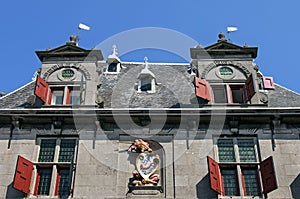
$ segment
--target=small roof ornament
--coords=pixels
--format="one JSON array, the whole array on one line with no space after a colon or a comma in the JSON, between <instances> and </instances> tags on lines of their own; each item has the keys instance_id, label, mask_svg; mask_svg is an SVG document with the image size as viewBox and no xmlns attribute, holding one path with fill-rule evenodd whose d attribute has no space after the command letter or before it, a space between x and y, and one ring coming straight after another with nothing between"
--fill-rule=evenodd
<instances>
[{"instance_id":1,"label":"small roof ornament","mask_svg":"<svg viewBox=\"0 0 300 199\"><path fill-rule=\"evenodd\" d=\"M219 38L218 42L225 41L227 41L225 37L225 34L222 32L220 32L218 36Z\"/></svg>"},{"instance_id":2,"label":"small roof ornament","mask_svg":"<svg viewBox=\"0 0 300 199\"><path fill-rule=\"evenodd\" d=\"M154 79L155 77L155 76L148 68L148 59L146 56L144 59L144 70L143 68L139 75L139 78L141 76L145 76L149 75L153 77Z\"/></svg>"},{"instance_id":3,"label":"small roof ornament","mask_svg":"<svg viewBox=\"0 0 300 199\"><path fill-rule=\"evenodd\" d=\"M78 37L74 35L71 35L70 37L70 41L66 43L68 44L75 45L77 45L78 39Z\"/></svg>"},{"instance_id":4,"label":"small roof ornament","mask_svg":"<svg viewBox=\"0 0 300 199\"><path fill-rule=\"evenodd\" d=\"M143 68L148 70L148 58L146 57L144 57L145 68Z\"/></svg>"},{"instance_id":5,"label":"small roof ornament","mask_svg":"<svg viewBox=\"0 0 300 199\"><path fill-rule=\"evenodd\" d=\"M121 62L118 56L117 57L118 53L117 50L117 46L114 44L112 47L112 54L108 56L107 61L105 61L109 64L114 63L119 63Z\"/></svg>"}]
</instances>

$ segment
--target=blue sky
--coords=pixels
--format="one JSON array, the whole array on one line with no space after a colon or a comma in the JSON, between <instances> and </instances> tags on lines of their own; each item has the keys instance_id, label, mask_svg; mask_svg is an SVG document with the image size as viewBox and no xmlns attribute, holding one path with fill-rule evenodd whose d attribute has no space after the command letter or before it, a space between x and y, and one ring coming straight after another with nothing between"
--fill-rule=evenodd
<instances>
[{"instance_id":1,"label":"blue sky","mask_svg":"<svg viewBox=\"0 0 300 199\"><path fill-rule=\"evenodd\" d=\"M264 75L274 77L275 82L299 93L300 89L299 81L300 67L297 58L299 57L297 48L300 42L300 22L299 1L263 1L255 0L249 1L231 0L225 1L213 0L209 1L189 0L175 0L171 1L165 0L132 0L84 1L62 1L54 0L50 1L30 0L25 1L11 0L2 2L0 7L1 55L0 91L8 93L29 82L35 70L42 65L35 54L35 50L44 50L49 47L54 48L64 44L68 41L69 35L77 33L77 27L80 22L91 26L91 31L81 31L80 47L90 49L114 35L130 29L148 27L157 27L170 29L181 33L195 40L204 47L215 43L219 32L225 32L228 25L238 26L239 30L231 34L231 39L235 44L242 45L246 43L250 46L255 46L259 47L258 57L255 61ZM150 62L179 62L183 60L164 51L152 51L146 50L142 52L132 52L120 58L124 60L143 61L143 56L148 56ZM185 49L188 53L190 49Z\"/></svg>"}]
</instances>

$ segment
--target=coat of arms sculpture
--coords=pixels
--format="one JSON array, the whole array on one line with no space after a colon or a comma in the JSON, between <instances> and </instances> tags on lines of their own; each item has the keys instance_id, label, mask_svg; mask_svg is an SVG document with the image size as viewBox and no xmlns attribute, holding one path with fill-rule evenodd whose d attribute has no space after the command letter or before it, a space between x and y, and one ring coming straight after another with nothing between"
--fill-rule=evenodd
<instances>
[{"instance_id":1,"label":"coat of arms sculpture","mask_svg":"<svg viewBox=\"0 0 300 199\"><path fill-rule=\"evenodd\" d=\"M137 169L132 172L133 176L133 179L132 184L136 186L141 186L145 185L152 186L157 185L160 179L160 175L158 173L160 162L160 160L159 155L152 151L148 142L141 140L143 139L138 139L134 141L134 143L129 147L128 151L140 153L137 157L136 160L136 168Z\"/></svg>"}]
</instances>

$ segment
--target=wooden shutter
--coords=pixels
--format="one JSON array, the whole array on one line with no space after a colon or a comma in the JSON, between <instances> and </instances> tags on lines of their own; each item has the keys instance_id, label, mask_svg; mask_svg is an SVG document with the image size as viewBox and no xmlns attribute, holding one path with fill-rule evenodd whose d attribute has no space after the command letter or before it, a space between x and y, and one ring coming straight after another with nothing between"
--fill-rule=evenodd
<instances>
[{"instance_id":1,"label":"wooden shutter","mask_svg":"<svg viewBox=\"0 0 300 199\"><path fill-rule=\"evenodd\" d=\"M253 97L256 92L255 83L254 77L253 74L251 74L246 81L245 84L243 91L243 93L244 101L247 102Z\"/></svg>"},{"instance_id":2,"label":"wooden shutter","mask_svg":"<svg viewBox=\"0 0 300 199\"><path fill-rule=\"evenodd\" d=\"M208 82L204 80L197 77L195 77L196 94L196 96L206 100L210 101L210 87Z\"/></svg>"},{"instance_id":3,"label":"wooden shutter","mask_svg":"<svg viewBox=\"0 0 300 199\"><path fill-rule=\"evenodd\" d=\"M66 104L68 104L69 105L71 101L71 93L73 89L73 87L68 87L67 90L67 95Z\"/></svg>"},{"instance_id":4,"label":"wooden shutter","mask_svg":"<svg viewBox=\"0 0 300 199\"><path fill-rule=\"evenodd\" d=\"M47 100L47 95L49 86L48 85L40 76L37 76L36 84L34 94L38 97L45 103Z\"/></svg>"},{"instance_id":5,"label":"wooden shutter","mask_svg":"<svg viewBox=\"0 0 300 199\"><path fill-rule=\"evenodd\" d=\"M263 77L263 81L264 89L269 90L274 90L275 89L274 80L273 82L273 77Z\"/></svg>"},{"instance_id":6,"label":"wooden shutter","mask_svg":"<svg viewBox=\"0 0 300 199\"><path fill-rule=\"evenodd\" d=\"M276 178L275 171L274 167L273 160L272 156L269 157L260 163L260 168L262 180L263 188L263 193L266 194L278 188Z\"/></svg>"},{"instance_id":7,"label":"wooden shutter","mask_svg":"<svg viewBox=\"0 0 300 199\"><path fill-rule=\"evenodd\" d=\"M244 193L244 196L247 196L247 192L245 180L243 173L244 172L241 173L242 185Z\"/></svg>"},{"instance_id":8,"label":"wooden shutter","mask_svg":"<svg viewBox=\"0 0 300 199\"><path fill-rule=\"evenodd\" d=\"M16 189L26 194L29 194L30 192L30 185L32 176L33 168L33 163L26 159L20 156L18 156L17 162L14 179L13 186Z\"/></svg>"},{"instance_id":9,"label":"wooden shutter","mask_svg":"<svg viewBox=\"0 0 300 199\"><path fill-rule=\"evenodd\" d=\"M208 156L207 157L208 166L210 181L210 185L211 189L217 192L218 193L223 195L222 192L222 179L219 167L219 164L214 160Z\"/></svg>"}]
</instances>

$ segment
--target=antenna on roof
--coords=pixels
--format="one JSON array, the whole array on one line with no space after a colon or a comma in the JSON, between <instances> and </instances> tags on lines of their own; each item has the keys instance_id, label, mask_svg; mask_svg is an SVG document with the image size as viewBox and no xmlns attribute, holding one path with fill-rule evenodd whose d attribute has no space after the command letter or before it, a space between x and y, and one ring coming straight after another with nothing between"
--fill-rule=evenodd
<instances>
[{"instance_id":1,"label":"antenna on roof","mask_svg":"<svg viewBox=\"0 0 300 199\"><path fill-rule=\"evenodd\" d=\"M229 26L227 27L228 41L232 42L231 41L230 36L230 33L238 30L238 28L234 26Z\"/></svg>"},{"instance_id":2,"label":"antenna on roof","mask_svg":"<svg viewBox=\"0 0 300 199\"><path fill-rule=\"evenodd\" d=\"M80 34L80 30L83 30L81 29L88 31L90 30L90 27L84 24L80 23L78 26L78 32L76 37L77 43L76 44L77 46L80 39L80 36L79 38Z\"/></svg>"}]
</instances>

